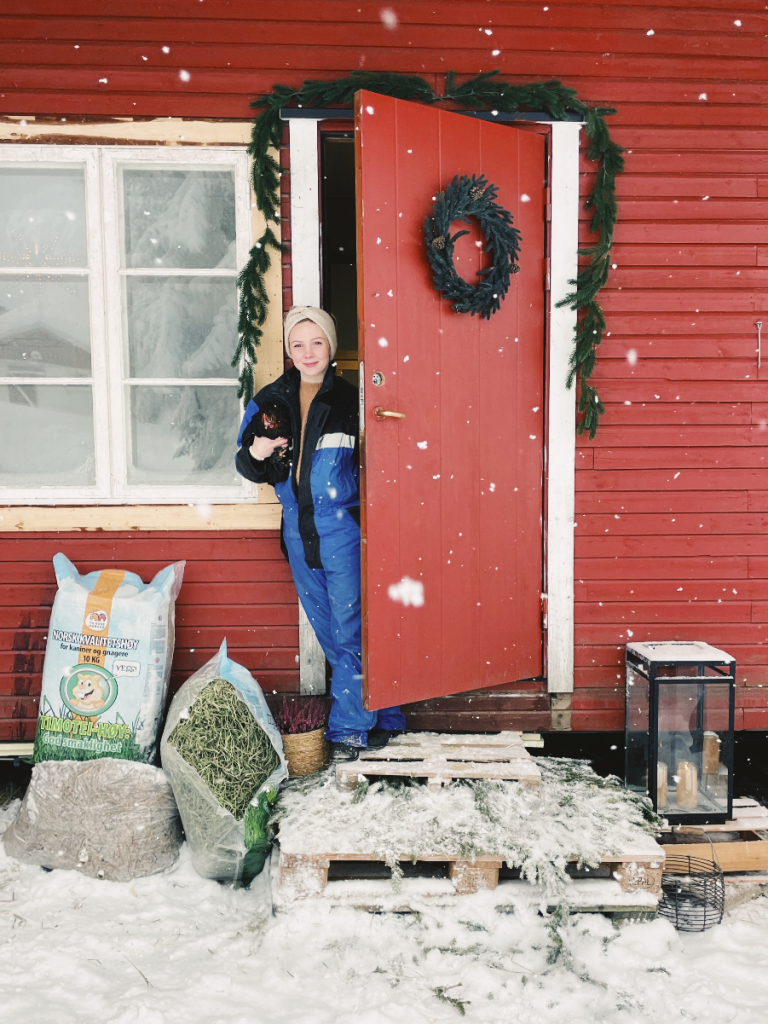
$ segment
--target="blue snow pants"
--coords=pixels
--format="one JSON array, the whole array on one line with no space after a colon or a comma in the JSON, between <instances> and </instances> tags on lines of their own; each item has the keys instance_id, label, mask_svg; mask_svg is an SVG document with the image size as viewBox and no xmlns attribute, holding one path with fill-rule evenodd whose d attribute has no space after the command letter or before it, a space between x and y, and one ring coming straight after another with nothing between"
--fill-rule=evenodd
<instances>
[{"instance_id":1,"label":"blue snow pants","mask_svg":"<svg viewBox=\"0 0 768 1024\"><path fill-rule=\"evenodd\" d=\"M312 569L307 566L298 526L298 506L283 505L283 535L298 596L328 661L332 667L331 695L333 699L326 736L328 740L363 747L367 745L367 731L376 726L393 731L405 729L405 718L397 707L368 712L362 704L360 529L347 509L337 507L315 511L315 525L319 535L322 569Z\"/></svg>"}]
</instances>

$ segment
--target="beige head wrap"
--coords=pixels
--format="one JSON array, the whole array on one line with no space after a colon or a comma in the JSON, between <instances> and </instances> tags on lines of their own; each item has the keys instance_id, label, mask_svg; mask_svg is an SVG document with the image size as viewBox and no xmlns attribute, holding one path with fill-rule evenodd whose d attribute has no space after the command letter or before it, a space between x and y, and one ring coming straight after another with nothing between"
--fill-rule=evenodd
<instances>
[{"instance_id":1,"label":"beige head wrap","mask_svg":"<svg viewBox=\"0 0 768 1024\"><path fill-rule=\"evenodd\" d=\"M284 343L286 352L290 358L288 343L291 330L301 321L310 320L320 327L325 334L329 343L331 360L334 359L337 349L337 342L335 324L330 314L320 308L312 306L293 306L284 316Z\"/></svg>"}]
</instances>

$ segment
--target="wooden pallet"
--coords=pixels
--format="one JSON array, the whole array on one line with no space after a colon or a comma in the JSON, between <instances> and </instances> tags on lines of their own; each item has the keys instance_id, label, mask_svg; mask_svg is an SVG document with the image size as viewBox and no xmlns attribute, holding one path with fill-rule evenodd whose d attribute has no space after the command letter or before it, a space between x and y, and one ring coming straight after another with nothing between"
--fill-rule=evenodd
<instances>
[{"instance_id":1,"label":"wooden pallet","mask_svg":"<svg viewBox=\"0 0 768 1024\"><path fill-rule=\"evenodd\" d=\"M721 825L683 826L673 831L683 835L698 836L705 832L715 837L722 832L739 833L740 841L710 843L703 835L701 842L664 844L667 855L688 856L710 860L714 852L717 862L725 873L736 872L768 871L768 810L751 798L734 799L734 819Z\"/></svg>"},{"instance_id":2,"label":"wooden pallet","mask_svg":"<svg viewBox=\"0 0 768 1024\"><path fill-rule=\"evenodd\" d=\"M411 899L459 897L489 890L498 890L500 896L510 882L521 891L533 891L528 883L512 877L508 880L501 876L515 874L506 870L502 858L486 855L472 860L444 855L422 856L416 863L402 862L409 876L400 881L397 894L389 878L381 876L382 858L369 853L307 853L287 852L281 849L278 856L274 890L275 903L279 906L301 899L321 897L347 904L357 899L355 904L373 909L383 902L405 904ZM605 857L600 867L590 873L589 869L572 869L580 891L591 885L609 886L614 896L637 897L619 901L627 911L643 908L653 910L660 895L664 852L650 839L640 848ZM331 865L345 864L344 878L328 881ZM430 868L448 863L447 878L430 877ZM598 902L601 906L606 900L601 892Z\"/></svg>"},{"instance_id":3,"label":"wooden pallet","mask_svg":"<svg viewBox=\"0 0 768 1024\"><path fill-rule=\"evenodd\" d=\"M355 789L360 779L368 777L407 778L425 778L429 788L438 789L458 779L472 779L517 780L529 786L539 786L542 774L525 747L521 732L502 732L498 734L474 735L423 733L409 733L393 738L384 749L363 751L357 761L337 764L336 779L338 789Z\"/></svg>"}]
</instances>

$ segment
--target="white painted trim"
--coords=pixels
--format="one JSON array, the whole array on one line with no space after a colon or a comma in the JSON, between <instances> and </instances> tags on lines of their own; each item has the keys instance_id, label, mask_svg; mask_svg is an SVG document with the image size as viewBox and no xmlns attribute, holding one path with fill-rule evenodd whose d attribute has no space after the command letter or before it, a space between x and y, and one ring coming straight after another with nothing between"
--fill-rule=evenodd
<instances>
[{"instance_id":1,"label":"white painted trim","mask_svg":"<svg viewBox=\"0 0 768 1024\"><path fill-rule=\"evenodd\" d=\"M94 485L38 487L0 487L1 500L26 504L38 500L41 493L53 493L65 501L88 499L92 501L107 492L109 473L109 455L107 430L98 428L100 424L106 424L108 416L104 346L103 262L100 218L101 198L99 156L96 147L64 146L34 146L2 145L0 149L0 162L29 168L60 167L67 164L82 167L84 172L87 252L87 267L74 268L42 267L4 268L6 274L40 276L66 274L88 281L91 375L80 378L30 378L29 383L39 386L86 386L91 396L94 426ZM3 378L3 383L17 385L23 382L21 378Z\"/></svg>"},{"instance_id":2,"label":"white painted trim","mask_svg":"<svg viewBox=\"0 0 768 1024\"><path fill-rule=\"evenodd\" d=\"M159 275L154 269L123 270L120 266L120 198L117 164L149 165L153 168L218 167L234 169L237 232L236 267L241 268L248 259L251 242L250 162L244 146L218 146L214 149L191 148L165 149L153 145L122 147L90 145L0 145L0 163L34 168L72 163L85 167L88 268L2 268L3 275L61 272L88 279L90 291L92 377L29 379L33 385L87 386L93 395L96 481L94 486L0 487L0 502L17 505L145 503L157 504L196 503L258 503L259 488L243 479L226 486L160 485L156 484L128 487L125 482L125 444L123 414L122 291L122 277L134 274ZM236 277L238 270L213 268L206 270L172 269L173 276ZM236 378L207 380L153 380L147 383L236 387ZM22 384L21 378L11 378L8 383Z\"/></svg>"},{"instance_id":3,"label":"white painted trim","mask_svg":"<svg viewBox=\"0 0 768 1024\"><path fill-rule=\"evenodd\" d=\"M547 584L548 606L547 655L548 690L552 693L572 693L574 684L574 517L575 495L575 388L567 389L566 384L577 316L576 311L556 306L571 290L578 268L579 165L579 123L554 122L551 131L551 242L550 251L548 448L547 453Z\"/></svg>"},{"instance_id":4,"label":"white painted trim","mask_svg":"<svg viewBox=\"0 0 768 1024\"><path fill-rule=\"evenodd\" d=\"M325 655L303 607L299 601L299 635L300 693L307 695L317 695L326 693L326 662Z\"/></svg>"},{"instance_id":5,"label":"white painted trim","mask_svg":"<svg viewBox=\"0 0 768 1024\"><path fill-rule=\"evenodd\" d=\"M127 481L127 457L130 423L125 411L126 384L137 385L144 380L129 378L124 343L123 278L131 276L130 269L121 266L122 226L122 190L120 186L120 168L127 164L153 168L204 167L234 170L237 235L236 240L236 266L240 267L247 261L250 244L250 197L248 179L248 156L242 149L182 149L158 152L156 147L115 147L102 148L103 218L105 243L107 330L110 386L112 470L110 496L126 502L241 500L254 495L254 487L244 480L225 486L153 484L129 485ZM157 379L145 382L155 386L236 386L238 380L234 377L222 380L210 378L203 381L188 379ZM235 277L238 271L210 268L171 276L198 276Z\"/></svg>"},{"instance_id":6,"label":"white painted trim","mask_svg":"<svg viewBox=\"0 0 768 1024\"><path fill-rule=\"evenodd\" d=\"M291 215L291 253L293 301L295 305L320 305L320 279L319 156L317 119L303 120L290 120L289 125ZM325 656L308 618L299 602L300 692L304 694L320 694L325 692Z\"/></svg>"},{"instance_id":7,"label":"white painted trim","mask_svg":"<svg viewBox=\"0 0 768 1024\"><path fill-rule=\"evenodd\" d=\"M295 305L320 305L320 243L318 121L311 120L290 120L289 125L291 218L291 252L293 301Z\"/></svg>"}]
</instances>

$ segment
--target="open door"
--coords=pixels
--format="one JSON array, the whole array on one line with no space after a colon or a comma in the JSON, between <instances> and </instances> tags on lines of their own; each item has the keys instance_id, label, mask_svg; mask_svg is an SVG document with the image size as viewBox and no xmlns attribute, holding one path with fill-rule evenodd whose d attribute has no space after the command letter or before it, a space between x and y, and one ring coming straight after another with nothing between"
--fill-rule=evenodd
<instances>
[{"instance_id":1,"label":"open door","mask_svg":"<svg viewBox=\"0 0 768 1024\"><path fill-rule=\"evenodd\" d=\"M536 134L362 91L356 98L357 247L361 414L363 569L363 666L365 707L375 709L540 676L543 668L542 612L544 399L545 142ZM500 311L487 320L455 312L433 286L422 229L436 193L459 175L485 174L498 188L498 203L509 209L522 236L520 266ZM479 230L456 243L456 268L470 282L483 264L482 239ZM403 414L405 418L377 417L376 409Z\"/></svg>"}]
</instances>

